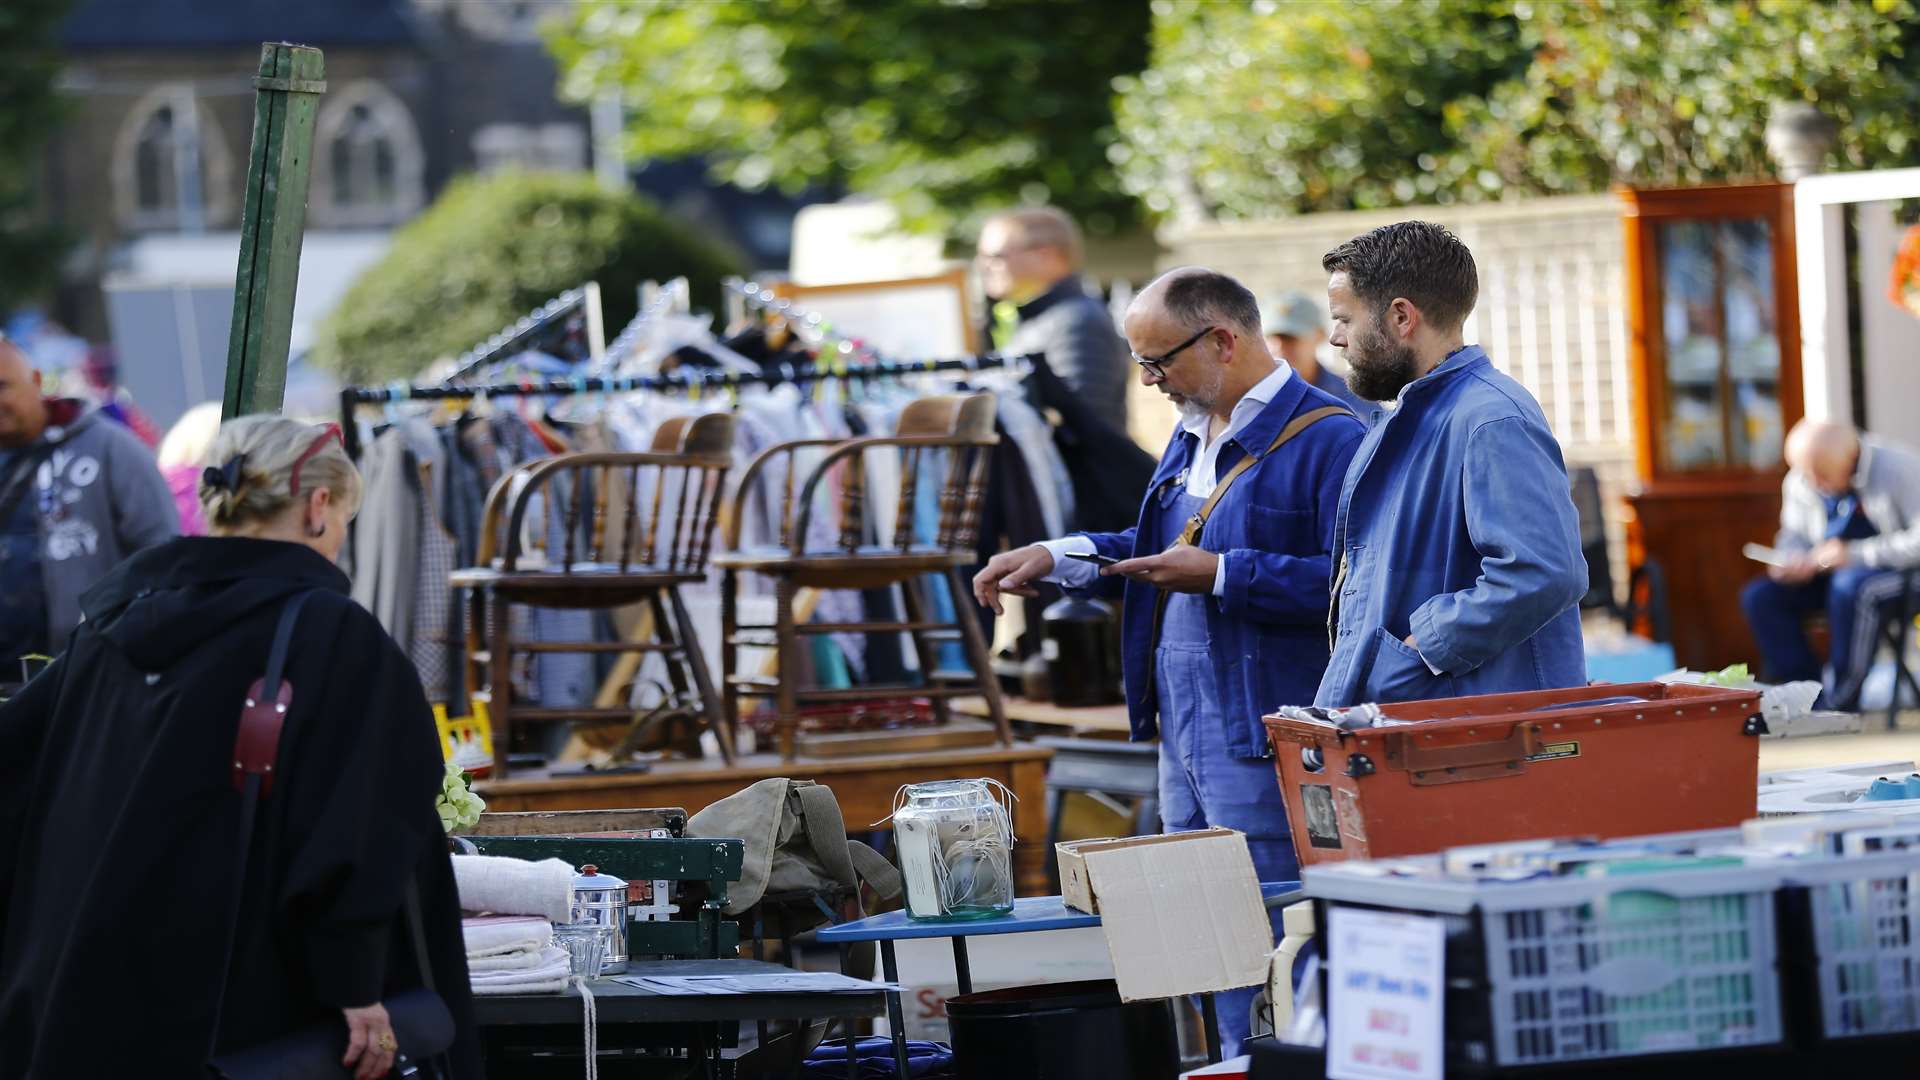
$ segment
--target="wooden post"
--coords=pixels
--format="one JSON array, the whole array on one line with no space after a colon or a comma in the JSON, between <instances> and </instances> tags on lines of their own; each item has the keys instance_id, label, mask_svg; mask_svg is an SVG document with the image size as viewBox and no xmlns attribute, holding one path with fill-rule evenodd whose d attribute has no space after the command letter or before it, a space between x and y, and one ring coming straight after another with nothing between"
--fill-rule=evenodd
<instances>
[{"instance_id":1,"label":"wooden post","mask_svg":"<svg viewBox=\"0 0 1920 1080\"><path fill-rule=\"evenodd\" d=\"M257 94L227 363L223 418L279 410L284 394L290 332L311 167L311 147L319 95L325 91L323 54L319 49L285 43L263 43L256 85Z\"/></svg>"}]
</instances>

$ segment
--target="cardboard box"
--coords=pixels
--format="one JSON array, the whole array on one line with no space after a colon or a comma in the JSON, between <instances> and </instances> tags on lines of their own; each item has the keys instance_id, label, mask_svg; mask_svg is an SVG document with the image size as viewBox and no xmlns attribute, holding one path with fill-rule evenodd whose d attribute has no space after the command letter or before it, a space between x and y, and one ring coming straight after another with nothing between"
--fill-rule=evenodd
<instances>
[{"instance_id":1,"label":"cardboard box","mask_svg":"<svg viewBox=\"0 0 1920 1080\"><path fill-rule=\"evenodd\" d=\"M1056 856L1063 902L1066 907L1089 914L1100 914L1098 899L1087 873L1086 857L1090 852L1173 842L1190 842L1194 837L1233 834L1233 829L1211 828L1188 832L1117 838L1094 838L1056 843Z\"/></svg>"},{"instance_id":2,"label":"cardboard box","mask_svg":"<svg viewBox=\"0 0 1920 1080\"><path fill-rule=\"evenodd\" d=\"M1080 843L1061 853L1063 890L1072 872L1085 884L1078 901L1098 910L1122 1001L1153 1000L1257 985L1265 982L1268 958L1274 948L1272 930L1244 834L1229 829L1217 828L1174 834Z\"/></svg>"}]
</instances>

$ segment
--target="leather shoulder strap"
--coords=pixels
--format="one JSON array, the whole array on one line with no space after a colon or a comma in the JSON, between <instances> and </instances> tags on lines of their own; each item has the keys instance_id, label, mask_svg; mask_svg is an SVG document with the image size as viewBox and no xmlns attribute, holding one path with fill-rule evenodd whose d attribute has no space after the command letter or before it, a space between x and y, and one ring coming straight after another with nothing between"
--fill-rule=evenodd
<instances>
[{"instance_id":1,"label":"leather shoulder strap","mask_svg":"<svg viewBox=\"0 0 1920 1080\"><path fill-rule=\"evenodd\" d=\"M266 671L248 690L235 739L233 773L233 783L236 790L244 791L248 775L260 777L260 797L270 794L281 732L292 698L292 688L283 675L292 636L301 609L313 594L309 591L294 596L283 609L270 648Z\"/></svg>"},{"instance_id":2,"label":"leather shoulder strap","mask_svg":"<svg viewBox=\"0 0 1920 1080\"><path fill-rule=\"evenodd\" d=\"M1188 522L1177 542L1189 545L1196 544L1213 509L1238 478L1261 460L1278 450L1296 436L1319 421L1334 415L1351 415L1350 410L1340 406L1324 406L1295 417L1278 434L1270 446L1261 454L1246 454L1220 479L1211 494Z\"/></svg>"},{"instance_id":3,"label":"leather shoulder strap","mask_svg":"<svg viewBox=\"0 0 1920 1080\"><path fill-rule=\"evenodd\" d=\"M253 831L259 802L270 788L281 730L292 699L291 687L282 677L299 611L313 594L310 590L293 596L282 610L270 648L266 673L249 688L237 727L233 755L233 783L242 796L241 815L236 841L233 899L214 1004L207 1059L212 1061L218 1042L226 985L230 975ZM277 690L270 698L263 688L274 686Z\"/></svg>"}]
</instances>

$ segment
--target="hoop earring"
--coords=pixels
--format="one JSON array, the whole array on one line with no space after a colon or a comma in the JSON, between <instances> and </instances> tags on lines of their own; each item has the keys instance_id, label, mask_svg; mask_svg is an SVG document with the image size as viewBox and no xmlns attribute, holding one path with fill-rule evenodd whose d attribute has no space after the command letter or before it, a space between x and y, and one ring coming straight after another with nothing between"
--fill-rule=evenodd
<instances>
[{"instance_id":1,"label":"hoop earring","mask_svg":"<svg viewBox=\"0 0 1920 1080\"><path fill-rule=\"evenodd\" d=\"M307 531L307 535L311 538L317 539L325 535L329 525L323 521L320 526L316 529L310 527Z\"/></svg>"}]
</instances>

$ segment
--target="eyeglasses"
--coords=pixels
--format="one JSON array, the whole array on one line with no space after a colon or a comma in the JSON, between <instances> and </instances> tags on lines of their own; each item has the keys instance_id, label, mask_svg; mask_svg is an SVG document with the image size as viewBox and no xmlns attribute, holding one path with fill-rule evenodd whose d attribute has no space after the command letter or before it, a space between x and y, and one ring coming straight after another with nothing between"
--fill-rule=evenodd
<instances>
[{"instance_id":1,"label":"eyeglasses","mask_svg":"<svg viewBox=\"0 0 1920 1080\"><path fill-rule=\"evenodd\" d=\"M1165 365L1173 360L1180 353L1197 343L1218 327L1210 326L1201 330L1164 354L1155 357L1132 354L1132 359L1151 376L1157 379L1166 379Z\"/></svg>"},{"instance_id":2,"label":"eyeglasses","mask_svg":"<svg viewBox=\"0 0 1920 1080\"><path fill-rule=\"evenodd\" d=\"M1045 245L1027 244L1005 247L997 252L977 252L975 258L977 263L1005 263L1015 256L1035 250Z\"/></svg>"}]
</instances>

